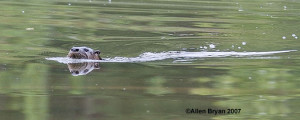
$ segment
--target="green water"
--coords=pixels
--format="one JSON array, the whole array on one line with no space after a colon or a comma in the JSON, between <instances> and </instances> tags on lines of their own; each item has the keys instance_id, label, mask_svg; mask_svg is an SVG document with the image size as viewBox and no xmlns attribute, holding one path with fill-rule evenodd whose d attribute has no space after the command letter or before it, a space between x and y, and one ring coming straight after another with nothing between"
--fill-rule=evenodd
<instances>
[{"instance_id":1,"label":"green water","mask_svg":"<svg viewBox=\"0 0 300 120\"><path fill-rule=\"evenodd\" d=\"M199 58L182 62L174 62L174 59L133 63L100 63L100 69L95 69L87 75L77 76L72 76L67 65L53 61L46 60L47 57L65 57L72 46L87 46L94 49L100 49L103 58L124 57L135 57L145 52L179 51L198 52L204 51L219 52L235 51L240 52L256 52L290 50L300 50L300 40L291 34L300 35L299 25L300 13L300 2L295 0L254 0L248 1L230 0L114 0L110 2L106 0L28 0L24 1L13 0L0 2L0 119L7 120L92 120L107 119L144 120L165 119L178 120L187 119L191 120L208 119L295 119L299 118L300 74L300 60L299 51L262 56L203 58ZM211 109L242 109L239 114L216 115L210 114L186 114L186 108ZM216 48L209 48L212 43Z\"/></svg>"}]
</instances>

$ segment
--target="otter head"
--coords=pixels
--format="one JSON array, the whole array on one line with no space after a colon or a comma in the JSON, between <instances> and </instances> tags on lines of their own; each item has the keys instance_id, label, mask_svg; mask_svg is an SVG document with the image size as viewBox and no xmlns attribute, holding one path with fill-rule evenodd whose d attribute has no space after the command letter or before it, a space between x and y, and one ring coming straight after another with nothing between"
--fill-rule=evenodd
<instances>
[{"instance_id":1,"label":"otter head","mask_svg":"<svg viewBox=\"0 0 300 120\"><path fill-rule=\"evenodd\" d=\"M69 52L67 56L68 57L75 59L87 59L102 60L100 56L100 51L98 50L94 51L93 49L86 47L72 47Z\"/></svg>"}]
</instances>

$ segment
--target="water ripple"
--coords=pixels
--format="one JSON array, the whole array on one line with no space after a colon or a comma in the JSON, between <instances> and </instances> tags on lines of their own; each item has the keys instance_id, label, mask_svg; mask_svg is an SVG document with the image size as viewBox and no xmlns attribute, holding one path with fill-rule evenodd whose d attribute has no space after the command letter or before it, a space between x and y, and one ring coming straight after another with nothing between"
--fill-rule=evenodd
<instances>
[{"instance_id":1,"label":"water ripple","mask_svg":"<svg viewBox=\"0 0 300 120\"><path fill-rule=\"evenodd\" d=\"M174 51L162 52L158 53L146 52L142 54L137 57L130 57L132 58L126 57L121 57L107 58L103 58L103 60L99 60L79 59L73 59L66 57L56 57L46 58L47 60L51 60L66 64L69 63L74 63L93 62L145 62L163 60L168 59L187 58L199 58L218 57L236 57L255 56L259 56L275 54L280 53L285 53L294 51L298 51L296 50L286 50L282 51L278 51L258 52L211 52L192 52L178 51Z\"/></svg>"}]
</instances>

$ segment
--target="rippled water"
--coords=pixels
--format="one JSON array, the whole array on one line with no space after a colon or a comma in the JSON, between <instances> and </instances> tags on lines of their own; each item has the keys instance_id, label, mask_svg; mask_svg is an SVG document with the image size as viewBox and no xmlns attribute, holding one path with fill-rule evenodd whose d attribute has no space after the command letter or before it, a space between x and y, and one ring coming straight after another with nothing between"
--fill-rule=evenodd
<instances>
[{"instance_id":1,"label":"rippled water","mask_svg":"<svg viewBox=\"0 0 300 120\"><path fill-rule=\"evenodd\" d=\"M187 59L183 61L196 60L194 59L188 59L190 58L198 58L217 57L238 57L253 56L272 55L272 54L285 53L292 52L298 50L286 50L284 51L279 51L259 52L195 52L175 51L170 51L166 52L156 53L147 52L142 54L137 57L127 58L129 57L121 57L107 58L103 58L103 60L99 60L81 59L74 59L67 57L56 57L46 58L47 60L51 60L56 61L60 63L74 63L93 62L121 62L125 63L132 62L143 62L156 61L168 59Z\"/></svg>"},{"instance_id":2,"label":"rippled water","mask_svg":"<svg viewBox=\"0 0 300 120\"><path fill-rule=\"evenodd\" d=\"M0 119L10 120L17 119L35 120L97 119L126 119L130 120L139 119L196 119L297 119L299 115L299 102L300 58L299 54L300 42L299 20L300 2L295 0L257 0L249 1L227 0L186 0L182 1L174 0L58 0L46 1L34 0L24 1L12 0L10 1L0 1ZM95 50L101 50L101 57L106 58L102 61L80 60L72 60L65 57L72 46L87 46ZM186 114L186 108L210 109L242 109L239 114L215 115L211 114Z\"/></svg>"}]
</instances>

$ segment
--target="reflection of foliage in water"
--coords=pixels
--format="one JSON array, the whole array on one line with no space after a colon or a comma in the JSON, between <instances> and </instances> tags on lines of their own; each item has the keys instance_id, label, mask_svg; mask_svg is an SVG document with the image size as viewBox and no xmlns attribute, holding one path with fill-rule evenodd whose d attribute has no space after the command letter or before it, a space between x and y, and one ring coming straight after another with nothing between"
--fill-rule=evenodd
<instances>
[{"instance_id":1,"label":"reflection of foliage in water","mask_svg":"<svg viewBox=\"0 0 300 120\"><path fill-rule=\"evenodd\" d=\"M298 118L295 111L299 111L298 95L299 89L299 57L298 52L277 55L280 59L267 59L214 58L195 61L189 64L174 63L170 60L139 64L116 63L102 64L103 69L91 72L88 76L72 77L65 65L43 60L46 57L66 56L68 49L74 46L88 46L102 51L103 56L113 57L117 56L134 57L145 52L158 52L175 50L198 51L266 51L296 49L300 48L299 40L294 39L291 34L298 34L298 13L299 3L291 1L268 0L242 1L211 1L193 1L189 0L181 1L175 0L163 1L151 0L119 1L113 0L111 5L104 1L97 1L77 0L68 5L69 1L41 1L31 0L26 2L10 1L0 1L1 16L0 23L0 68L1 118L6 119L10 118L35 120L68 118L73 119L107 118L132 119L211 119L228 119L232 117L277 119L284 115L288 119ZM186 115L183 110L188 107L198 107L205 108L212 107L219 108L236 107L245 110L240 116L220 116ZM216 44L216 49L207 49L199 48L212 44ZM282 40L282 36L286 36L287 40ZM287 10L283 10L283 6L287 6ZM34 30L26 30L26 28L34 28ZM245 41L248 45L241 45Z\"/></svg>"},{"instance_id":2,"label":"reflection of foliage in water","mask_svg":"<svg viewBox=\"0 0 300 120\"><path fill-rule=\"evenodd\" d=\"M48 85L47 81L48 73L47 74L48 68L49 67L41 64L27 64L24 69L19 70L15 70L18 71L11 74L14 74L9 76L10 72L0 72L1 80L0 78L1 90L0 92L3 94L12 94L9 96L10 100L4 102L6 102L10 103L2 106L4 108L9 107L6 109L18 111L21 110L26 114L25 119L37 120L46 119L48 116L48 105L49 101L48 94ZM8 108L11 107L13 108Z\"/></svg>"},{"instance_id":3,"label":"reflection of foliage in water","mask_svg":"<svg viewBox=\"0 0 300 120\"><path fill-rule=\"evenodd\" d=\"M226 75L217 76L210 79L206 78L199 78L195 80L199 82L205 84L205 82L209 82L213 83L214 88L199 88L191 89L191 94L208 95L223 96L229 100L219 101L214 104L227 108L240 108L244 111L242 113L250 115L254 118L258 117L267 119L287 116L287 115L292 113L292 109L287 102L293 99L298 99L287 93L295 93L299 85L295 84L297 80L290 69L276 69L272 68L248 69L238 68L231 71L230 74ZM234 117L234 116L223 116L217 118L224 119Z\"/></svg>"},{"instance_id":4,"label":"reflection of foliage in water","mask_svg":"<svg viewBox=\"0 0 300 120\"><path fill-rule=\"evenodd\" d=\"M164 83L166 83L166 80L164 78L157 76L155 77L150 79L149 82L149 84L153 87L149 87L147 91L148 91L148 93L156 95L160 95L165 94L172 93L169 89L163 86Z\"/></svg>"}]
</instances>

